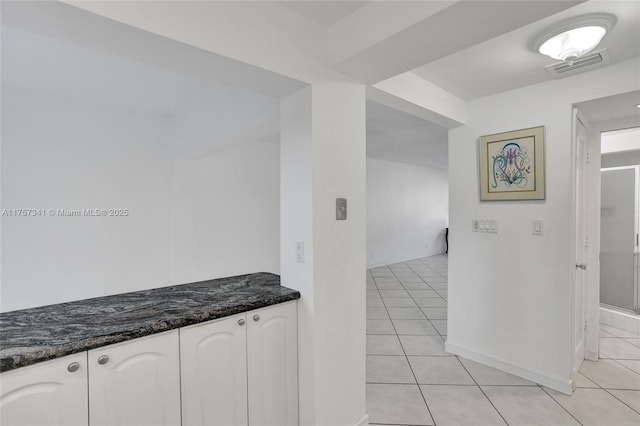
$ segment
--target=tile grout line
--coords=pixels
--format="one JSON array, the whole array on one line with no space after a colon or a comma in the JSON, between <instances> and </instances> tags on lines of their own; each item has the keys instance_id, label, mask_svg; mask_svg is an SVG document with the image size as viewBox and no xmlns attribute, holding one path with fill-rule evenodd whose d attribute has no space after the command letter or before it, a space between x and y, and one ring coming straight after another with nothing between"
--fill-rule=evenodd
<instances>
[{"instance_id":1,"label":"tile grout line","mask_svg":"<svg viewBox=\"0 0 640 426\"><path fill-rule=\"evenodd\" d=\"M620 360L627 361L637 361L634 359L625 359L605 358L601 358L599 357L598 361L603 360L609 360L613 361L617 364L632 372L637 375L640 375L640 373L639 373L627 366L618 361ZM592 379L589 380L593 381Z\"/></svg>"},{"instance_id":2,"label":"tile grout line","mask_svg":"<svg viewBox=\"0 0 640 426\"><path fill-rule=\"evenodd\" d=\"M582 422L581 422L566 408L558 401L548 392L547 391L543 385L537 384L538 387L553 401L563 410L568 414L579 424L584 426Z\"/></svg>"},{"instance_id":3,"label":"tile grout line","mask_svg":"<svg viewBox=\"0 0 640 426\"><path fill-rule=\"evenodd\" d=\"M640 415L640 411L639 411L635 409L625 402L623 401L615 395L610 392L609 389L605 388L602 388L602 389L614 398L629 408L633 411ZM613 388L610 390L630 390L628 389L613 389ZM640 390L631 390L629 391L639 392L640 394Z\"/></svg>"},{"instance_id":4,"label":"tile grout line","mask_svg":"<svg viewBox=\"0 0 640 426\"><path fill-rule=\"evenodd\" d=\"M478 388L487 400L495 410L501 418L502 418L506 425L510 424L500 411L494 404L482 388L477 382L470 372L462 362L458 356L455 356L459 363L471 378L474 383Z\"/></svg>"}]
</instances>

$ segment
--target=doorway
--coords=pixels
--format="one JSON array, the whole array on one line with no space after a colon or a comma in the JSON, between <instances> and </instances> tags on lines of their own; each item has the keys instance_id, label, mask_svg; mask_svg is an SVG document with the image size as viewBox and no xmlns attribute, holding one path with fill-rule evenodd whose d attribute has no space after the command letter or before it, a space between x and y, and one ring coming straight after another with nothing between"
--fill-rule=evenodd
<instances>
[{"instance_id":1,"label":"doorway","mask_svg":"<svg viewBox=\"0 0 640 426\"><path fill-rule=\"evenodd\" d=\"M582 272L586 282L583 288L584 292L581 296L575 288L573 295L573 303L575 326L573 334L577 350L579 341L578 321L581 303L584 308L584 324L586 328L584 334L584 358L593 361L599 359L599 335L601 323L605 324L609 314L607 309L601 309L600 300L601 282L600 277L601 255L601 169L620 166L627 166L632 164L610 164L614 157L626 159L637 158L626 153L601 155L601 137L608 132L640 127L640 109L636 107L640 100L640 90L574 104L574 147L576 167L579 163L579 156L578 130L576 116L580 118L586 129L584 154L586 162L583 166L583 177L585 190L583 203L576 197L576 222L579 222L580 213L586 216L586 228L582 236L576 228L576 246L584 243L585 253L582 260L578 262L578 246L576 250L576 263L586 265L586 271L577 269L574 278L579 279ZM579 190L578 180L580 176L577 169L575 191ZM575 356L573 364L574 369L580 362ZM585 209L584 213L579 212L581 207ZM640 149L636 155L640 158Z\"/></svg>"}]
</instances>

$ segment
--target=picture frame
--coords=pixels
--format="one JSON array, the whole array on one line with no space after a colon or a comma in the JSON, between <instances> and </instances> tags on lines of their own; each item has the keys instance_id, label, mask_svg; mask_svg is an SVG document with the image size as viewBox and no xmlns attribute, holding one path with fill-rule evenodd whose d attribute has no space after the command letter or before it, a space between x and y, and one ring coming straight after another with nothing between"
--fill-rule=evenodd
<instances>
[{"instance_id":1,"label":"picture frame","mask_svg":"<svg viewBox=\"0 0 640 426\"><path fill-rule=\"evenodd\" d=\"M544 125L525 129L484 136L480 136L480 201L529 200L545 200L545 177L544 142L545 130Z\"/></svg>"}]
</instances>

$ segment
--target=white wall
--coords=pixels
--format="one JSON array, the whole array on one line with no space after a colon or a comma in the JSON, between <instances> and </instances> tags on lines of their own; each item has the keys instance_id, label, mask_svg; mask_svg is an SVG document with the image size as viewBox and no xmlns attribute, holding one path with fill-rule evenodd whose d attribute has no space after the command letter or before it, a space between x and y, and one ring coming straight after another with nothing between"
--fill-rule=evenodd
<instances>
[{"instance_id":1,"label":"white wall","mask_svg":"<svg viewBox=\"0 0 640 426\"><path fill-rule=\"evenodd\" d=\"M171 189L171 262L170 282L176 284L261 271L279 273L279 148L277 144L255 141L229 144L209 154L193 159L174 161Z\"/></svg>"},{"instance_id":2,"label":"white wall","mask_svg":"<svg viewBox=\"0 0 640 426\"><path fill-rule=\"evenodd\" d=\"M638 60L630 60L613 66L567 78L551 81L468 102L468 123L449 132L449 159L450 225L448 350L524 376L556 389L570 393L571 342L573 219L572 206L574 173L572 142L572 104L583 101L638 89L640 83L637 71L640 64ZM541 125L545 126L546 200L522 202L480 202L478 186L478 140L479 136ZM471 233L471 218L490 218L498 220L498 234ZM531 236L531 221L534 217L544 220L544 236Z\"/></svg>"},{"instance_id":3,"label":"white wall","mask_svg":"<svg viewBox=\"0 0 640 426\"><path fill-rule=\"evenodd\" d=\"M445 229L448 225L448 181L447 170L430 168L368 158L367 163L367 266L373 267L441 253L445 251Z\"/></svg>"},{"instance_id":4,"label":"white wall","mask_svg":"<svg viewBox=\"0 0 640 426\"><path fill-rule=\"evenodd\" d=\"M200 90L174 114L171 142L172 148L172 176L170 194L171 235L170 239L171 261L170 282L175 284L261 271L279 273L280 203L279 175L280 171L280 147L277 143L263 142L256 138L272 123L277 133L279 122L279 100L233 89L209 88Z\"/></svg>"},{"instance_id":5,"label":"white wall","mask_svg":"<svg viewBox=\"0 0 640 426\"><path fill-rule=\"evenodd\" d=\"M171 129L167 117L137 111L105 106L91 100L37 91L15 91L3 86L2 97L2 208L69 209L96 208L126 208L131 213L125 217L2 217L2 310L5 311L160 286L166 283L168 259L168 205L169 165L167 154L167 135Z\"/></svg>"},{"instance_id":6,"label":"white wall","mask_svg":"<svg viewBox=\"0 0 640 426\"><path fill-rule=\"evenodd\" d=\"M3 89L3 107L2 208L76 209L81 208L127 208L131 214L127 217L45 217L41 218L3 217L2 304L3 311L259 271L279 273L279 145L247 138L228 140L238 129L228 125L226 134L220 135L222 124L213 120L182 120L189 112L188 106L176 117L124 109L119 105L107 106L93 99L72 100L60 95ZM198 146L201 154L193 155L194 146Z\"/></svg>"}]
</instances>

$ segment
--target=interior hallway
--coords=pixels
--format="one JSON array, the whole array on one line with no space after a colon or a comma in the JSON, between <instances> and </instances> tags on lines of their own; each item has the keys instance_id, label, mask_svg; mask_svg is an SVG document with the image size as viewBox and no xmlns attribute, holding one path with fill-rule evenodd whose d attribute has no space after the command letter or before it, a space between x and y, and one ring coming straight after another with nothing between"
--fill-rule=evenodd
<instances>
[{"instance_id":1,"label":"interior hallway","mask_svg":"<svg viewBox=\"0 0 640 426\"><path fill-rule=\"evenodd\" d=\"M367 273L367 408L371 424L400 425L565 425L640 425L640 336L608 327L601 327L600 362L584 362L574 394L570 397L506 373L444 352L444 344L447 334L447 255L440 255L371 269Z\"/></svg>"}]
</instances>

